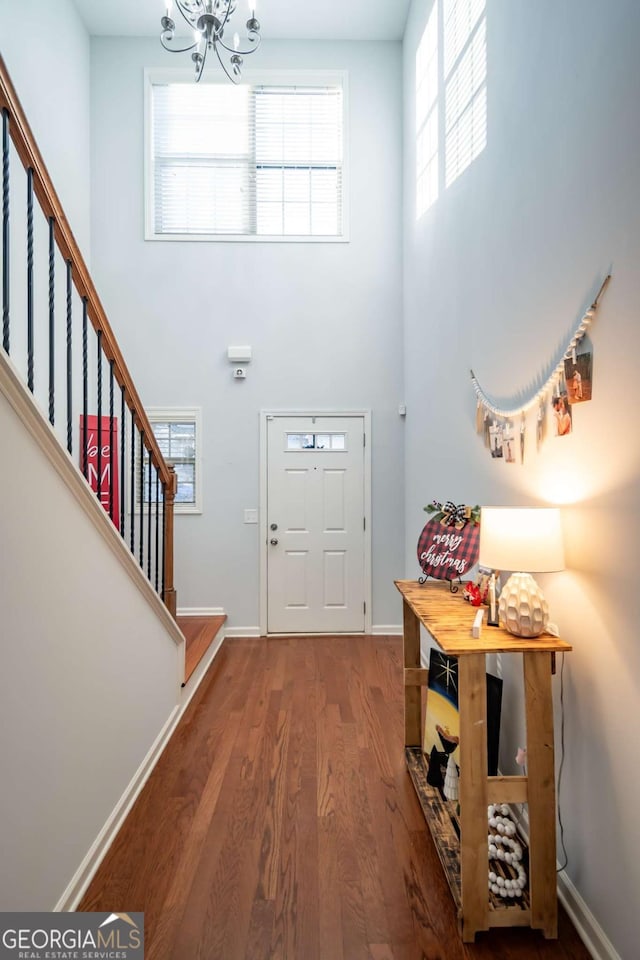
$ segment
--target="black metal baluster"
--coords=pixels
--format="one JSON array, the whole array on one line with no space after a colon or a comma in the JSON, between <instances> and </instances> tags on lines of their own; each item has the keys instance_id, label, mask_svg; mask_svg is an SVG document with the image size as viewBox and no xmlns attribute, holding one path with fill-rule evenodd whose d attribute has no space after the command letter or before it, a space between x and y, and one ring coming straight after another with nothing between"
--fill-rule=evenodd
<instances>
[{"instance_id":1,"label":"black metal baluster","mask_svg":"<svg viewBox=\"0 0 640 960\"><path fill-rule=\"evenodd\" d=\"M29 167L27 171L27 370L28 388L33 394L34 388L34 300L33 277L33 168Z\"/></svg>"},{"instance_id":2,"label":"black metal baluster","mask_svg":"<svg viewBox=\"0 0 640 960\"><path fill-rule=\"evenodd\" d=\"M124 518L125 510L125 415L126 411L125 392L125 388L123 384L121 387L121 413L120 436L120 532L123 539L125 535L125 522Z\"/></svg>"},{"instance_id":3,"label":"black metal baluster","mask_svg":"<svg viewBox=\"0 0 640 960\"><path fill-rule=\"evenodd\" d=\"M98 329L97 334L97 492L97 497L102 504L101 494L102 492L102 331Z\"/></svg>"},{"instance_id":4,"label":"black metal baluster","mask_svg":"<svg viewBox=\"0 0 640 960\"><path fill-rule=\"evenodd\" d=\"M113 522L114 517L114 500L113 495L115 478L114 477L114 375L114 360L110 358L109 363L110 372L109 375L109 516Z\"/></svg>"},{"instance_id":5,"label":"black metal baluster","mask_svg":"<svg viewBox=\"0 0 640 960\"><path fill-rule=\"evenodd\" d=\"M160 508L159 499L159 472L156 465L155 476L156 474L155 485L155 568L155 589L158 593L159 579L159 512Z\"/></svg>"},{"instance_id":6,"label":"black metal baluster","mask_svg":"<svg viewBox=\"0 0 640 960\"><path fill-rule=\"evenodd\" d=\"M67 270L66 275L67 282L66 297L66 354L67 368L66 372L67 378L67 450L72 455L72 416L73 412L72 407L72 264L70 259L66 263Z\"/></svg>"},{"instance_id":7,"label":"black metal baluster","mask_svg":"<svg viewBox=\"0 0 640 960\"><path fill-rule=\"evenodd\" d=\"M140 433L140 523L139 533L140 537L139 548L139 562L142 569L144 569L144 448L144 442L145 434L143 430Z\"/></svg>"},{"instance_id":8,"label":"black metal baluster","mask_svg":"<svg viewBox=\"0 0 640 960\"><path fill-rule=\"evenodd\" d=\"M55 222L54 218L50 216L49 221L49 421L53 426L55 421Z\"/></svg>"},{"instance_id":9,"label":"black metal baluster","mask_svg":"<svg viewBox=\"0 0 640 960\"><path fill-rule=\"evenodd\" d=\"M3 302L2 306L3 320L3 348L9 354L10 346L10 228L9 211L9 112L5 107L2 112L3 120L3 132L2 136L3 148L3 195L2 238L3 247L2 254L2 268Z\"/></svg>"},{"instance_id":10,"label":"black metal baluster","mask_svg":"<svg viewBox=\"0 0 640 960\"><path fill-rule=\"evenodd\" d=\"M149 464L148 487L148 520L147 543L147 575L150 582L151 580L151 572L152 554L151 545L152 523L152 466L151 455L150 453Z\"/></svg>"},{"instance_id":11,"label":"black metal baluster","mask_svg":"<svg viewBox=\"0 0 640 960\"><path fill-rule=\"evenodd\" d=\"M83 447L81 460L83 467L83 472L86 479L88 479L88 455L87 451L88 431L87 416L88 418L88 329L87 298L83 297L82 301L83 305L83 359L82 363L83 369L83 437L82 441Z\"/></svg>"},{"instance_id":12,"label":"black metal baluster","mask_svg":"<svg viewBox=\"0 0 640 960\"><path fill-rule=\"evenodd\" d=\"M132 409L131 414L131 433L130 456L130 548L131 552L135 557L135 526L134 522L135 506L135 429L136 429L134 413Z\"/></svg>"}]
</instances>

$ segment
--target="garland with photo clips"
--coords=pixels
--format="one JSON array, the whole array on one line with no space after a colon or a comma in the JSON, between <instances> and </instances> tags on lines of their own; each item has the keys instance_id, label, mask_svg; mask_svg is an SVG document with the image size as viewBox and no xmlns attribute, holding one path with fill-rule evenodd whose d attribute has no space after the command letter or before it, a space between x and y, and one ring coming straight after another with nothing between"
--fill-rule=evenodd
<instances>
[{"instance_id":1,"label":"garland with photo clips","mask_svg":"<svg viewBox=\"0 0 640 960\"><path fill-rule=\"evenodd\" d=\"M599 301L611 278L610 273L604 280L596 297L591 306L584 314L567 344L560 360L543 386L539 388L524 403L512 408L500 408L491 401L479 383L473 371L470 371L472 384L477 398L477 429L479 433L484 433L487 440L490 417L494 416L506 421L521 417L520 433L522 449L524 448L525 414L534 406L538 405L538 442L541 441L544 431L545 404L547 396L554 386L564 375L564 361L572 357L575 363L576 349L584 337L599 305Z\"/></svg>"}]
</instances>

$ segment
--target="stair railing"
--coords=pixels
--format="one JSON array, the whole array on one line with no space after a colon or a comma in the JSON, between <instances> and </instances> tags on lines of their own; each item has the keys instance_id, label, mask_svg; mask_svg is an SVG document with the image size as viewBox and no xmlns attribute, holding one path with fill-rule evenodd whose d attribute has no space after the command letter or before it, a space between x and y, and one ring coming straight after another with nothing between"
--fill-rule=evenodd
<instances>
[{"instance_id":1,"label":"stair railing","mask_svg":"<svg viewBox=\"0 0 640 960\"><path fill-rule=\"evenodd\" d=\"M71 457L77 459L77 464L149 580L174 617L176 612L176 593L173 581L173 520L177 481L174 469L165 462L86 265L63 210L5 66L0 55L0 104L2 147L2 228L0 241L2 260L2 345ZM41 261L46 263L42 275L36 273Z\"/></svg>"}]
</instances>

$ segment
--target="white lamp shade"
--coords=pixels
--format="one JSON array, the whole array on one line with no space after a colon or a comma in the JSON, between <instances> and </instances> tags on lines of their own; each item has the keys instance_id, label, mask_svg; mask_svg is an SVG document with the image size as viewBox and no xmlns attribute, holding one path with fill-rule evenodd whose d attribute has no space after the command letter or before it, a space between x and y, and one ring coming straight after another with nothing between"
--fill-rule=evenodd
<instances>
[{"instance_id":1,"label":"white lamp shade","mask_svg":"<svg viewBox=\"0 0 640 960\"><path fill-rule=\"evenodd\" d=\"M556 508L481 507L479 561L482 566L502 571L525 571L529 573L558 571L565 568L560 510Z\"/></svg>"}]
</instances>

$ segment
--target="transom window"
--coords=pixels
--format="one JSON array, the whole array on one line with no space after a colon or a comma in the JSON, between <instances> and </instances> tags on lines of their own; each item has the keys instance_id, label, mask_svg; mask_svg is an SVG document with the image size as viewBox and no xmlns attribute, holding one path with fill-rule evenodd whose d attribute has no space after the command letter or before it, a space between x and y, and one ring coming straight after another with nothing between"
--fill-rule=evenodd
<instances>
[{"instance_id":1,"label":"transom window","mask_svg":"<svg viewBox=\"0 0 640 960\"><path fill-rule=\"evenodd\" d=\"M246 83L238 85L214 82L173 81L147 76L147 239L241 239L248 240L289 239L346 240L344 217L344 77L320 81Z\"/></svg>"},{"instance_id":2,"label":"transom window","mask_svg":"<svg viewBox=\"0 0 640 960\"><path fill-rule=\"evenodd\" d=\"M343 452L347 449L346 444L346 433L324 433L302 434L288 433L286 436L286 449L298 451L303 450L326 451L339 451Z\"/></svg>"}]
</instances>

